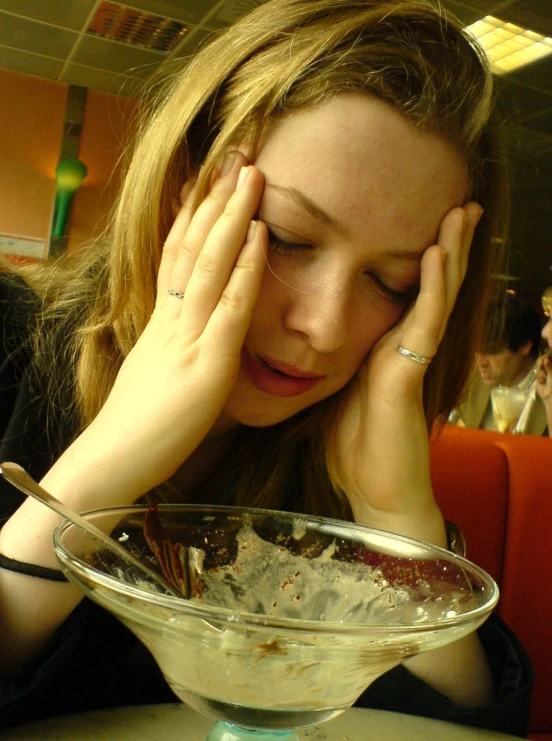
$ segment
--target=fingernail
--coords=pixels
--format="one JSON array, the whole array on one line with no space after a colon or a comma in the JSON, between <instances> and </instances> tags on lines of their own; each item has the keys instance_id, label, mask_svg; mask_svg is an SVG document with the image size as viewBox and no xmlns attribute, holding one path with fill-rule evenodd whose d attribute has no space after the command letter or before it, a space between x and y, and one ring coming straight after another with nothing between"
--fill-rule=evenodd
<instances>
[{"instance_id":1,"label":"fingernail","mask_svg":"<svg viewBox=\"0 0 552 741\"><path fill-rule=\"evenodd\" d=\"M250 222L247 234L246 241L249 242L253 241L254 238L257 230L257 225L256 221L250 221Z\"/></svg>"},{"instance_id":2,"label":"fingernail","mask_svg":"<svg viewBox=\"0 0 552 741\"><path fill-rule=\"evenodd\" d=\"M476 215L474 223L474 228L478 224L484 212L484 210L481 206L478 214Z\"/></svg>"},{"instance_id":3,"label":"fingernail","mask_svg":"<svg viewBox=\"0 0 552 741\"><path fill-rule=\"evenodd\" d=\"M232 169L236 159L236 151L231 151L226 154L223 160L220 170L220 176L223 177L229 174Z\"/></svg>"},{"instance_id":4,"label":"fingernail","mask_svg":"<svg viewBox=\"0 0 552 741\"><path fill-rule=\"evenodd\" d=\"M247 179L249 173L249 169L246 165L240 169L240 171L237 183L236 189L242 188Z\"/></svg>"}]
</instances>

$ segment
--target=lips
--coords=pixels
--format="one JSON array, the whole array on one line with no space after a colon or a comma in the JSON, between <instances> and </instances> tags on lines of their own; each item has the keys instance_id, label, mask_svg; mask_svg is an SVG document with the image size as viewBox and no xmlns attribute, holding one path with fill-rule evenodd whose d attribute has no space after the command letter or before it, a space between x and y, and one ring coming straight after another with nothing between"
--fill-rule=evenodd
<instances>
[{"instance_id":1,"label":"lips","mask_svg":"<svg viewBox=\"0 0 552 741\"><path fill-rule=\"evenodd\" d=\"M298 369L293 366L272 359L251 354L245 348L242 352L242 366L246 374L254 385L260 390L273 396L282 397L291 397L307 392L326 377Z\"/></svg>"}]
</instances>

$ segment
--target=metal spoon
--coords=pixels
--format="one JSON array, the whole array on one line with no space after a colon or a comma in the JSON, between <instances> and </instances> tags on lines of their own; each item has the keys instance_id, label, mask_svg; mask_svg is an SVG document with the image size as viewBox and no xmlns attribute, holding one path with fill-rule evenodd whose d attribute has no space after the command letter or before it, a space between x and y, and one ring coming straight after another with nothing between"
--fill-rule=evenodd
<instances>
[{"instance_id":1,"label":"metal spoon","mask_svg":"<svg viewBox=\"0 0 552 741\"><path fill-rule=\"evenodd\" d=\"M47 506L98 540L108 549L129 564L140 571L148 580L155 582L164 592L182 598L181 594L156 572L124 548L114 539L110 537L65 504L61 502L43 488L19 465L11 462L0 463L0 472L7 481L25 494L34 498Z\"/></svg>"}]
</instances>

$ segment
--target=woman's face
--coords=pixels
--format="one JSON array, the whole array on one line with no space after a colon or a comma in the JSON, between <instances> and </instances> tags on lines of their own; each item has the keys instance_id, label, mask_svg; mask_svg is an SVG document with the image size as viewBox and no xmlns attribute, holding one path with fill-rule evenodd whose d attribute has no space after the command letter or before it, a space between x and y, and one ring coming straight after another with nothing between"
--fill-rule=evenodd
<instances>
[{"instance_id":1,"label":"woman's face","mask_svg":"<svg viewBox=\"0 0 552 741\"><path fill-rule=\"evenodd\" d=\"M547 343L549 348L552 348L552 291L549 296L549 291L548 289L542 298L542 305L543 311L548 320L542 330L542 337Z\"/></svg>"},{"instance_id":2,"label":"woman's face","mask_svg":"<svg viewBox=\"0 0 552 741\"><path fill-rule=\"evenodd\" d=\"M440 222L449 210L464 203L469 186L465 162L450 145L434 135L415 128L390 107L378 100L357 94L344 94L275 123L265 140L255 163L265 177L265 188L258 217L267 224L270 234L268 262L259 298L244 345L240 373L223 412L225 419L254 426L272 425L337 392L348 383L379 338L400 319L416 291L420 275L420 259L426 248L436 242Z\"/></svg>"},{"instance_id":3,"label":"woman's face","mask_svg":"<svg viewBox=\"0 0 552 741\"><path fill-rule=\"evenodd\" d=\"M549 318L547 322L544 326L542 330L542 335L543 339L547 342L549 348L552 348L552 318Z\"/></svg>"}]
</instances>

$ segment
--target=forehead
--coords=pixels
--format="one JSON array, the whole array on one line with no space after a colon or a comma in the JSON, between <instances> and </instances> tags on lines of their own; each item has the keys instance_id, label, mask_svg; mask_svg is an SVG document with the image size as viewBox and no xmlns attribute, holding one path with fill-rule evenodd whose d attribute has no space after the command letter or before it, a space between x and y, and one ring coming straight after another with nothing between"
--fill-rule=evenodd
<instances>
[{"instance_id":1,"label":"forehead","mask_svg":"<svg viewBox=\"0 0 552 741\"><path fill-rule=\"evenodd\" d=\"M386 235L401 242L407 239L421 249L434 241L439 222L453 206L462 205L466 199L469 183L466 162L453 146L436 135L416 127L386 104L372 97L351 93L342 94L309 109L293 114L272 124L264 139L256 160L268 184L297 188L328 212L343 219L354 233L370 224L376 238Z\"/></svg>"}]
</instances>

